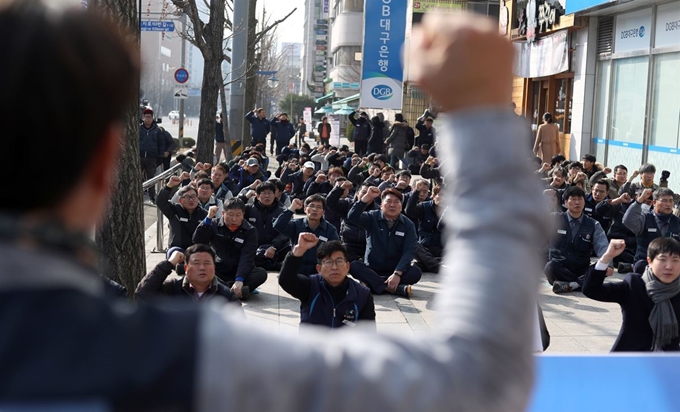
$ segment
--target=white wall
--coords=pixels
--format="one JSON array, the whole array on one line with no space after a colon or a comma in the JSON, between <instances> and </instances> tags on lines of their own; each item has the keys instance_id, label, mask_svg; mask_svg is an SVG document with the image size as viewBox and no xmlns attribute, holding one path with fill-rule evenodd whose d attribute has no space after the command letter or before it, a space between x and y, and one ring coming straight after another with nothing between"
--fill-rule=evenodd
<instances>
[{"instance_id":1,"label":"white wall","mask_svg":"<svg viewBox=\"0 0 680 412\"><path fill-rule=\"evenodd\" d=\"M592 125L594 106L595 83L597 40L597 18L590 17L589 27L580 29L577 33L577 42L574 58L572 62L574 70L572 112L570 160L580 160L582 156L590 151L592 135Z\"/></svg>"}]
</instances>

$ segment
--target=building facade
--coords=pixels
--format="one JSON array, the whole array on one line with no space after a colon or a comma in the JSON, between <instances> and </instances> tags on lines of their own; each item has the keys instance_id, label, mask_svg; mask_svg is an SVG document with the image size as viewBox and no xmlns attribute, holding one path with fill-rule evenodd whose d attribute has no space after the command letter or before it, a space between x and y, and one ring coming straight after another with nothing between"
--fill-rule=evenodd
<instances>
[{"instance_id":1,"label":"building facade","mask_svg":"<svg viewBox=\"0 0 680 412\"><path fill-rule=\"evenodd\" d=\"M328 19L330 8L330 0L306 0L305 5L305 14L304 37L302 52L302 92L312 97L318 97L324 94L324 81L327 77L328 49L330 38Z\"/></svg>"}]
</instances>

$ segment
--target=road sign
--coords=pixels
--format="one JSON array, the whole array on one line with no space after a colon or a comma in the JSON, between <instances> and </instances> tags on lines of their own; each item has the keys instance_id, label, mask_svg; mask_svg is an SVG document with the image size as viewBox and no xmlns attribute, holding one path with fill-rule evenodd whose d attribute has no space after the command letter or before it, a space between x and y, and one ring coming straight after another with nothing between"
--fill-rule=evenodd
<instances>
[{"instance_id":1,"label":"road sign","mask_svg":"<svg viewBox=\"0 0 680 412\"><path fill-rule=\"evenodd\" d=\"M184 99L188 97L189 92L188 85L181 84L178 84L174 85L174 94L173 94L175 98Z\"/></svg>"},{"instance_id":2,"label":"road sign","mask_svg":"<svg viewBox=\"0 0 680 412\"><path fill-rule=\"evenodd\" d=\"M168 31L170 32L175 31L175 26L173 21L158 21L150 20L145 21L143 20L140 27L141 31L161 31L163 32Z\"/></svg>"},{"instance_id":3,"label":"road sign","mask_svg":"<svg viewBox=\"0 0 680 412\"><path fill-rule=\"evenodd\" d=\"M187 70L183 68L180 68L175 71L174 76L175 80L179 83L183 84L187 82L189 78L189 74Z\"/></svg>"}]
</instances>

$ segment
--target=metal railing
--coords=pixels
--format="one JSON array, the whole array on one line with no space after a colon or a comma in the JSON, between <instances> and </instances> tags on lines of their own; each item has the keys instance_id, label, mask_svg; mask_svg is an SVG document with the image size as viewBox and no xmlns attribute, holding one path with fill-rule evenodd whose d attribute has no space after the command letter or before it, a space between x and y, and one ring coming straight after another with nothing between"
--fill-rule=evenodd
<instances>
[{"instance_id":1,"label":"metal railing","mask_svg":"<svg viewBox=\"0 0 680 412\"><path fill-rule=\"evenodd\" d=\"M156 195L163 189L163 182L170 177L180 173L182 164L178 163L168 169L143 183L143 191L155 185L156 187ZM157 211L157 221L156 246L153 252L160 253L164 253L165 251L163 244L164 233L163 229L164 223L164 217L160 209L156 205Z\"/></svg>"}]
</instances>

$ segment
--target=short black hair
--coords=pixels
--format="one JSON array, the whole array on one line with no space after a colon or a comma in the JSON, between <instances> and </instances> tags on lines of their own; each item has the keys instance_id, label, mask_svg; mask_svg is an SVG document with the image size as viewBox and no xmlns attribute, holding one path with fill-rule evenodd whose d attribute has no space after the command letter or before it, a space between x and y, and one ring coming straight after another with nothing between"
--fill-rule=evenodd
<instances>
[{"instance_id":1,"label":"short black hair","mask_svg":"<svg viewBox=\"0 0 680 412\"><path fill-rule=\"evenodd\" d=\"M628 171L628 170L626 166L621 164L616 166L615 165L614 172L615 173L618 171L616 170L622 169L626 171L627 173Z\"/></svg>"},{"instance_id":2,"label":"short black hair","mask_svg":"<svg viewBox=\"0 0 680 412\"><path fill-rule=\"evenodd\" d=\"M208 185L212 188L210 189L214 189L214 184L211 179L206 179L199 180L196 186L198 188L203 185Z\"/></svg>"},{"instance_id":3,"label":"short black hair","mask_svg":"<svg viewBox=\"0 0 680 412\"><path fill-rule=\"evenodd\" d=\"M374 160L377 161L381 161L386 164L388 163L388 159L387 159L386 155L381 154L379 155L374 157Z\"/></svg>"},{"instance_id":4,"label":"short black hair","mask_svg":"<svg viewBox=\"0 0 680 412\"><path fill-rule=\"evenodd\" d=\"M392 195L398 198L400 202L403 202L403 197L402 193L397 190L393 188L386 188L382 193L380 198L384 200L388 195Z\"/></svg>"},{"instance_id":5,"label":"short black hair","mask_svg":"<svg viewBox=\"0 0 680 412\"><path fill-rule=\"evenodd\" d=\"M653 260L660 254L665 254L671 256L680 256L680 242L670 237L660 237L652 240L648 246L647 253L647 257Z\"/></svg>"},{"instance_id":6,"label":"short black hair","mask_svg":"<svg viewBox=\"0 0 680 412\"><path fill-rule=\"evenodd\" d=\"M398 178L402 176L409 176L407 177L412 178L412 174L407 170L402 170L396 174L397 179Z\"/></svg>"},{"instance_id":7,"label":"short black hair","mask_svg":"<svg viewBox=\"0 0 680 412\"><path fill-rule=\"evenodd\" d=\"M240 199L238 198L230 198L224 202L224 205L223 210L225 211L230 210L239 209L245 213L246 211L246 206L244 202Z\"/></svg>"},{"instance_id":8,"label":"short black hair","mask_svg":"<svg viewBox=\"0 0 680 412\"><path fill-rule=\"evenodd\" d=\"M554 176L555 172L559 172L563 178L566 178L568 174L568 172L565 168L561 167L555 167L550 174Z\"/></svg>"},{"instance_id":9,"label":"short black hair","mask_svg":"<svg viewBox=\"0 0 680 412\"><path fill-rule=\"evenodd\" d=\"M272 177L267 180L267 182L272 183L274 184L279 191L283 192L285 189L285 184L278 178Z\"/></svg>"},{"instance_id":10,"label":"short black hair","mask_svg":"<svg viewBox=\"0 0 680 412\"><path fill-rule=\"evenodd\" d=\"M562 198L563 202L567 202L569 198L574 197L580 197L585 199L585 193L583 189L582 189L578 186L569 186L564 192L562 196Z\"/></svg>"},{"instance_id":11,"label":"short black hair","mask_svg":"<svg viewBox=\"0 0 680 412\"><path fill-rule=\"evenodd\" d=\"M324 258L332 257L332 254L338 251L342 252L345 258L348 259L348 255L347 250L341 242L337 240L331 240L333 241L323 242L318 246L317 251L317 259L320 264Z\"/></svg>"},{"instance_id":12,"label":"short black hair","mask_svg":"<svg viewBox=\"0 0 680 412\"><path fill-rule=\"evenodd\" d=\"M646 164L641 165L639 169L639 173L655 173L656 171L656 167L652 164L648 163L644 163Z\"/></svg>"},{"instance_id":13,"label":"short black hair","mask_svg":"<svg viewBox=\"0 0 680 412\"><path fill-rule=\"evenodd\" d=\"M552 157L551 160L551 166L553 166L556 164L560 164L566 160L566 158L564 155L560 154L557 155Z\"/></svg>"},{"instance_id":14,"label":"short black hair","mask_svg":"<svg viewBox=\"0 0 680 412\"><path fill-rule=\"evenodd\" d=\"M7 121L3 123L3 144L6 153L11 153L7 167L12 170L21 168L26 178L31 181L44 180L44 168L24 168L26 164L50 164L57 158L68 154L69 160L50 171L50 184L41 186L40 195L25 203L13 201L16 191L10 190L4 191L0 209L14 213L29 213L35 210L51 208L63 202L83 177L96 154L100 153L110 127L136 112L135 104L139 83L139 63L133 49L126 42L120 29L96 14L73 8L56 14L36 2L10 2L9 6L0 7L0 52L4 62L0 67L0 76L8 81L0 95L0 112ZM17 120L25 117L35 105L37 95L41 106L50 110L39 110L39 115L30 117L30 126ZM30 150L38 146L41 150Z\"/></svg>"},{"instance_id":15,"label":"short black hair","mask_svg":"<svg viewBox=\"0 0 680 412\"><path fill-rule=\"evenodd\" d=\"M314 194L312 195L307 197L304 202L304 206L306 207L313 202L319 202L321 203L324 210L326 209L326 201L324 197L319 194Z\"/></svg>"},{"instance_id":16,"label":"short black hair","mask_svg":"<svg viewBox=\"0 0 680 412\"><path fill-rule=\"evenodd\" d=\"M578 168L582 171L584 170L583 166L580 162L576 162L576 161L570 164L568 168L570 169L574 168Z\"/></svg>"},{"instance_id":17,"label":"short black hair","mask_svg":"<svg viewBox=\"0 0 680 412\"><path fill-rule=\"evenodd\" d=\"M277 187L276 187L275 183L274 183L270 181L266 181L262 183L255 190L258 195L267 190L271 191L272 193L276 193L276 191Z\"/></svg>"},{"instance_id":18,"label":"short black hair","mask_svg":"<svg viewBox=\"0 0 680 412\"><path fill-rule=\"evenodd\" d=\"M371 182L373 181L366 180L360 185L363 187L376 187L375 183Z\"/></svg>"},{"instance_id":19,"label":"short black hair","mask_svg":"<svg viewBox=\"0 0 680 412\"><path fill-rule=\"evenodd\" d=\"M586 160L592 162L596 162L596 157L594 155L590 154L585 154L584 156L583 154L582 160Z\"/></svg>"},{"instance_id":20,"label":"short black hair","mask_svg":"<svg viewBox=\"0 0 680 412\"><path fill-rule=\"evenodd\" d=\"M196 195L198 194L197 189L197 188L192 185L187 185L182 187L181 187L178 192L178 195L180 198L186 194L188 192L193 190Z\"/></svg>"},{"instance_id":21,"label":"short black hair","mask_svg":"<svg viewBox=\"0 0 680 412\"><path fill-rule=\"evenodd\" d=\"M606 190L608 191L610 187L609 183L608 181L604 179L601 179L599 180L593 184L593 187L598 184L601 184L606 186Z\"/></svg>"},{"instance_id":22,"label":"short black hair","mask_svg":"<svg viewBox=\"0 0 680 412\"><path fill-rule=\"evenodd\" d=\"M216 254L214 250L208 245L204 244L194 244L186 249L184 252L185 258L185 263L189 263L190 258L193 254L200 253L206 253L210 254L214 264L216 259Z\"/></svg>"}]
</instances>

